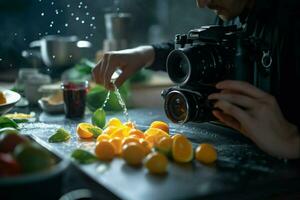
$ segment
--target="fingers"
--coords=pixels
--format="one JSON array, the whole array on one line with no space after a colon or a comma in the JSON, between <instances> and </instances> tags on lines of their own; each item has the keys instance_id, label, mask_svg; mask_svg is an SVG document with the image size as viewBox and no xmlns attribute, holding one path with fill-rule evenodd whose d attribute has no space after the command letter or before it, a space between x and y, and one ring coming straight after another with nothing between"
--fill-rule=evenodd
<instances>
[{"instance_id":1,"label":"fingers","mask_svg":"<svg viewBox=\"0 0 300 200\"><path fill-rule=\"evenodd\" d=\"M102 60L97 64L93 71L93 76L97 83L102 84L105 88L110 90L114 90L114 86L111 81L113 73L119 68L123 71L119 77L115 82L117 86L119 86L132 74L138 70L143 67L143 65L148 62L146 62L148 58L143 56L143 51L145 51L146 50L136 49L128 49L126 50L109 52L104 55Z\"/></svg>"},{"instance_id":2,"label":"fingers","mask_svg":"<svg viewBox=\"0 0 300 200\"><path fill-rule=\"evenodd\" d=\"M237 106L228 102L229 101L222 100L218 100L214 105L215 108L218 108L223 111L223 113L228 115L236 119L242 124L248 124L251 120L250 116L248 115L246 111L243 110Z\"/></svg>"},{"instance_id":3,"label":"fingers","mask_svg":"<svg viewBox=\"0 0 300 200\"><path fill-rule=\"evenodd\" d=\"M241 125L240 124L237 120L232 117L221 112L217 110L214 110L213 113L213 115L223 123L228 126L234 129L239 130L241 129Z\"/></svg>"},{"instance_id":4,"label":"fingers","mask_svg":"<svg viewBox=\"0 0 300 200\"><path fill-rule=\"evenodd\" d=\"M103 57L102 64L100 67L99 74L101 79L101 83L104 87L105 85L105 73L108 61L110 59L110 55L109 53L105 53Z\"/></svg>"},{"instance_id":5,"label":"fingers","mask_svg":"<svg viewBox=\"0 0 300 200\"><path fill-rule=\"evenodd\" d=\"M92 72L93 79L94 79L96 83L101 84L100 71L100 67L102 63L101 63L103 61L101 61L98 63L97 64L93 69Z\"/></svg>"},{"instance_id":6,"label":"fingers","mask_svg":"<svg viewBox=\"0 0 300 200\"><path fill-rule=\"evenodd\" d=\"M112 89L114 89L111 80L113 74L116 70L119 65L119 59L117 58L113 55L111 55L108 60L105 70L104 75L104 87L105 87L111 90Z\"/></svg>"},{"instance_id":7,"label":"fingers","mask_svg":"<svg viewBox=\"0 0 300 200\"><path fill-rule=\"evenodd\" d=\"M239 94L226 92L217 93L209 95L208 98L210 100L224 100L231 103L243 108L248 109L254 108L256 105L257 104L255 100L247 96Z\"/></svg>"},{"instance_id":8,"label":"fingers","mask_svg":"<svg viewBox=\"0 0 300 200\"><path fill-rule=\"evenodd\" d=\"M268 94L263 91L246 82L229 80L224 81L220 82L216 85L217 90L218 89L225 90L230 90L247 95L250 97L255 98L263 98Z\"/></svg>"},{"instance_id":9,"label":"fingers","mask_svg":"<svg viewBox=\"0 0 300 200\"><path fill-rule=\"evenodd\" d=\"M103 85L106 89L113 90L114 88L111 82L111 77L112 75L119 65L119 60L114 54L110 53L105 53L102 60L99 62L93 70L93 76L96 82L97 83Z\"/></svg>"},{"instance_id":10,"label":"fingers","mask_svg":"<svg viewBox=\"0 0 300 200\"><path fill-rule=\"evenodd\" d=\"M131 74L129 71L125 71L125 69L123 72L118 78L115 83L116 86L118 87L122 85L129 77Z\"/></svg>"},{"instance_id":11,"label":"fingers","mask_svg":"<svg viewBox=\"0 0 300 200\"><path fill-rule=\"evenodd\" d=\"M105 69L109 55L110 54L104 54L103 58L99 61L93 69L92 74L93 72L93 77L97 84L105 85L104 84L104 76L103 71L105 71Z\"/></svg>"}]
</instances>

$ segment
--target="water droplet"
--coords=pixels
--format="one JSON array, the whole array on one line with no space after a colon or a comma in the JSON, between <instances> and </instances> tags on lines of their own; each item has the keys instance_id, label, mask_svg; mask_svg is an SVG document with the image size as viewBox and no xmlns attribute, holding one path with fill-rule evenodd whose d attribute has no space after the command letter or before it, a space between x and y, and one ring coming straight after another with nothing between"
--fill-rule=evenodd
<instances>
[{"instance_id":1,"label":"water droplet","mask_svg":"<svg viewBox=\"0 0 300 200\"><path fill-rule=\"evenodd\" d=\"M59 12L56 8L55 13L58 14L59 14Z\"/></svg>"},{"instance_id":2,"label":"water droplet","mask_svg":"<svg viewBox=\"0 0 300 200\"><path fill-rule=\"evenodd\" d=\"M95 25L91 24L90 23L90 27L93 27Z\"/></svg>"},{"instance_id":3,"label":"water droplet","mask_svg":"<svg viewBox=\"0 0 300 200\"><path fill-rule=\"evenodd\" d=\"M83 24L86 22L83 20L80 22Z\"/></svg>"},{"instance_id":4,"label":"water droplet","mask_svg":"<svg viewBox=\"0 0 300 200\"><path fill-rule=\"evenodd\" d=\"M67 4L67 7L70 8L70 4Z\"/></svg>"},{"instance_id":5,"label":"water droplet","mask_svg":"<svg viewBox=\"0 0 300 200\"><path fill-rule=\"evenodd\" d=\"M0 58L0 61L2 61L2 58Z\"/></svg>"},{"instance_id":6,"label":"water droplet","mask_svg":"<svg viewBox=\"0 0 300 200\"><path fill-rule=\"evenodd\" d=\"M62 31L58 30L57 29L57 33L60 33Z\"/></svg>"},{"instance_id":7,"label":"water droplet","mask_svg":"<svg viewBox=\"0 0 300 200\"><path fill-rule=\"evenodd\" d=\"M94 26L93 29L96 29L96 26Z\"/></svg>"},{"instance_id":8,"label":"water droplet","mask_svg":"<svg viewBox=\"0 0 300 200\"><path fill-rule=\"evenodd\" d=\"M44 16L44 13L41 13L41 16Z\"/></svg>"},{"instance_id":9,"label":"water droplet","mask_svg":"<svg viewBox=\"0 0 300 200\"><path fill-rule=\"evenodd\" d=\"M81 5L79 5L78 8L81 8Z\"/></svg>"},{"instance_id":10,"label":"water droplet","mask_svg":"<svg viewBox=\"0 0 300 200\"><path fill-rule=\"evenodd\" d=\"M28 55L32 56L34 54L31 53Z\"/></svg>"},{"instance_id":11,"label":"water droplet","mask_svg":"<svg viewBox=\"0 0 300 200\"><path fill-rule=\"evenodd\" d=\"M48 32L45 32L45 35L48 35Z\"/></svg>"},{"instance_id":12,"label":"water droplet","mask_svg":"<svg viewBox=\"0 0 300 200\"><path fill-rule=\"evenodd\" d=\"M26 41L26 38L24 38L24 41Z\"/></svg>"},{"instance_id":13,"label":"water droplet","mask_svg":"<svg viewBox=\"0 0 300 200\"><path fill-rule=\"evenodd\" d=\"M78 4L82 5L84 3L81 2Z\"/></svg>"},{"instance_id":14,"label":"water droplet","mask_svg":"<svg viewBox=\"0 0 300 200\"><path fill-rule=\"evenodd\" d=\"M69 54L69 58L72 58L74 56L70 55Z\"/></svg>"},{"instance_id":15,"label":"water droplet","mask_svg":"<svg viewBox=\"0 0 300 200\"><path fill-rule=\"evenodd\" d=\"M48 73L50 70L48 67L47 69Z\"/></svg>"},{"instance_id":16,"label":"water droplet","mask_svg":"<svg viewBox=\"0 0 300 200\"><path fill-rule=\"evenodd\" d=\"M93 35L91 32L90 36L92 37Z\"/></svg>"},{"instance_id":17,"label":"water droplet","mask_svg":"<svg viewBox=\"0 0 300 200\"><path fill-rule=\"evenodd\" d=\"M90 19L95 20L95 17L94 16Z\"/></svg>"},{"instance_id":18,"label":"water droplet","mask_svg":"<svg viewBox=\"0 0 300 200\"><path fill-rule=\"evenodd\" d=\"M77 22L79 19L79 17L74 18L76 19Z\"/></svg>"},{"instance_id":19,"label":"water droplet","mask_svg":"<svg viewBox=\"0 0 300 200\"><path fill-rule=\"evenodd\" d=\"M13 67L12 63L11 65L10 63L10 67Z\"/></svg>"},{"instance_id":20,"label":"water droplet","mask_svg":"<svg viewBox=\"0 0 300 200\"><path fill-rule=\"evenodd\" d=\"M83 7L86 9L89 7L87 5Z\"/></svg>"},{"instance_id":21,"label":"water droplet","mask_svg":"<svg viewBox=\"0 0 300 200\"><path fill-rule=\"evenodd\" d=\"M53 27L52 23L51 25L50 23L49 27Z\"/></svg>"},{"instance_id":22,"label":"water droplet","mask_svg":"<svg viewBox=\"0 0 300 200\"><path fill-rule=\"evenodd\" d=\"M40 2L43 0L38 0Z\"/></svg>"},{"instance_id":23,"label":"water droplet","mask_svg":"<svg viewBox=\"0 0 300 200\"><path fill-rule=\"evenodd\" d=\"M38 33L39 36L43 35L41 34L43 33Z\"/></svg>"},{"instance_id":24,"label":"water droplet","mask_svg":"<svg viewBox=\"0 0 300 200\"><path fill-rule=\"evenodd\" d=\"M87 17L90 13L88 12L86 12Z\"/></svg>"},{"instance_id":25,"label":"water droplet","mask_svg":"<svg viewBox=\"0 0 300 200\"><path fill-rule=\"evenodd\" d=\"M54 59L57 57L54 55L51 57Z\"/></svg>"},{"instance_id":26,"label":"water droplet","mask_svg":"<svg viewBox=\"0 0 300 200\"><path fill-rule=\"evenodd\" d=\"M65 27L68 27L68 23L67 24L66 22Z\"/></svg>"},{"instance_id":27,"label":"water droplet","mask_svg":"<svg viewBox=\"0 0 300 200\"><path fill-rule=\"evenodd\" d=\"M69 14L72 16L74 16L74 13Z\"/></svg>"},{"instance_id":28,"label":"water droplet","mask_svg":"<svg viewBox=\"0 0 300 200\"><path fill-rule=\"evenodd\" d=\"M88 39L90 37L86 36L85 35L85 39Z\"/></svg>"},{"instance_id":29,"label":"water droplet","mask_svg":"<svg viewBox=\"0 0 300 200\"><path fill-rule=\"evenodd\" d=\"M15 36L19 35L17 34L19 33L14 33Z\"/></svg>"},{"instance_id":30,"label":"water droplet","mask_svg":"<svg viewBox=\"0 0 300 200\"><path fill-rule=\"evenodd\" d=\"M49 22L52 24L54 24L54 21Z\"/></svg>"},{"instance_id":31,"label":"water droplet","mask_svg":"<svg viewBox=\"0 0 300 200\"><path fill-rule=\"evenodd\" d=\"M51 5L54 5L54 2L51 2Z\"/></svg>"},{"instance_id":32,"label":"water droplet","mask_svg":"<svg viewBox=\"0 0 300 200\"><path fill-rule=\"evenodd\" d=\"M61 13L63 13L63 10L60 10Z\"/></svg>"}]
</instances>

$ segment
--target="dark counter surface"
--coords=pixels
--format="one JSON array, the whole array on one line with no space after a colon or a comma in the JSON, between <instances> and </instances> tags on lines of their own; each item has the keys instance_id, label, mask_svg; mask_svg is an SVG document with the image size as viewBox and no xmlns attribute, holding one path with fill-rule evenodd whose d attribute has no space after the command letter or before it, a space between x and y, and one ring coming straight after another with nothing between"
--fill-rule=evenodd
<instances>
[{"instance_id":1,"label":"dark counter surface","mask_svg":"<svg viewBox=\"0 0 300 200\"><path fill-rule=\"evenodd\" d=\"M289 161L270 157L255 147L252 142L245 138L239 133L214 123L204 123L200 124L190 123L181 126L172 123L166 118L164 112L158 109L131 109L129 113L131 120L135 121L141 129L146 129L153 120L162 120L170 123L170 130L171 134L180 133L184 134L195 144L203 142L208 142L214 144L218 151L218 160L214 165L210 166L203 165L197 161L187 164L182 165L170 162L168 174L164 176L155 176L148 174L145 168L134 168L126 165L122 159L115 159L109 163L100 162L96 164L86 165L78 165L74 163L66 175L65 192L80 187L90 188L95 195L96 199L115 199L142 200L177 199L196 199L200 198L225 199L272 199L280 195L297 199L297 192L300 187L300 166L298 161ZM31 123L23 124L23 132L33 135L37 141L60 156L64 158L68 159L72 150L79 147L92 150L94 146L94 142L79 141L75 132L77 123L82 122L90 122L90 116L88 115L83 119L76 121L65 119L64 115L51 115L37 112L37 122ZM53 134L54 130L61 126L68 130L73 134L70 142L58 144L51 144L47 143L48 137ZM122 113L112 113L107 116L108 118L113 117L118 117L123 120Z\"/></svg>"}]
</instances>

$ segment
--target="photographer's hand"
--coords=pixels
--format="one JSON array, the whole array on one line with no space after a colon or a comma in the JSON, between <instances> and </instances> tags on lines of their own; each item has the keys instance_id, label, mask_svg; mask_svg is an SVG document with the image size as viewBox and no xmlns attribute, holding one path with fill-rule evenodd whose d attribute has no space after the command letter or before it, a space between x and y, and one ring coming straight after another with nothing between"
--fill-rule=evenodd
<instances>
[{"instance_id":1,"label":"photographer's hand","mask_svg":"<svg viewBox=\"0 0 300 200\"><path fill-rule=\"evenodd\" d=\"M93 70L93 75L95 82L102 85L106 88L110 90L114 90L111 80L112 75L116 70L118 68L122 69L122 73L116 81L115 83L118 88L123 82L140 69L145 66L149 65L153 62L154 58L154 51L152 46L142 46L136 48L123 50L119 51L113 51L105 53L103 57L97 64Z\"/></svg>"},{"instance_id":2,"label":"photographer's hand","mask_svg":"<svg viewBox=\"0 0 300 200\"><path fill-rule=\"evenodd\" d=\"M300 157L300 136L297 127L289 122L285 119L275 98L261 90L248 83L239 81L222 81L215 86L223 92L209 95L209 99L216 100L215 107L222 111L213 111L214 116L218 118L223 123L239 131L249 138L263 150L271 155L278 157L292 159Z\"/></svg>"}]
</instances>

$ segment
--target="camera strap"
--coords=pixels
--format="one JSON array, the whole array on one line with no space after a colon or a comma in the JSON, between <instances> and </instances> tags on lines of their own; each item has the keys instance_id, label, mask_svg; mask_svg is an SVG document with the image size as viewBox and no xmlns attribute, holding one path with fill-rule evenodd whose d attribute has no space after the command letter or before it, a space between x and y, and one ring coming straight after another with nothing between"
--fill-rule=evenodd
<instances>
[{"instance_id":1,"label":"camera strap","mask_svg":"<svg viewBox=\"0 0 300 200\"><path fill-rule=\"evenodd\" d=\"M236 17L235 19L228 22L225 22L217 18L217 24L222 25L220 26L236 25L238 29L240 29L244 38L248 38L248 43L251 53L248 55L254 54L253 58L250 58L253 68L252 72L253 76L252 84L257 87L267 92L271 93L272 89L271 84L271 80L272 76L271 75L273 64L273 57L271 49L271 41L264 41L263 39L256 36L261 34L254 33L253 35L249 35L248 28L248 17L244 19L244 23L241 23L240 18ZM265 30L262 30L263 34L265 34ZM278 32L275 32L274 38ZM273 37L267 37L271 39Z\"/></svg>"},{"instance_id":2,"label":"camera strap","mask_svg":"<svg viewBox=\"0 0 300 200\"><path fill-rule=\"evenodd\" d=\"M253 61L254 66L253 67L253 84L257 87L267 92L272 94L278 90L278 85L279 80L275 80L279 76L273 73L276 69L276 61L273 56L274 50L274 42L278 36L278 31L275 30L271 31L267 31L265 24L256 22L256 15L249 15L245 20L244 26L242 26L246 35L246 37L250 38L250 42L252 46L254 53L255 57Z\"/></svg>"},{"instance_id":3,"label":"camera strap","mask_svg":"<svg viewBox=\"0 0 300 200\"><path fill-rule=\"evenodd\" d=\"M253 75L254 81L253 79L253 84L257 87L265 91L265 92L272 93L271 80L272 76L271 76L273 64L273 58L270 46L264 41L262 39L255 37L251 37L252 42L251 42L254 46L255 55Z\"/></svg>"}]
</instances>

